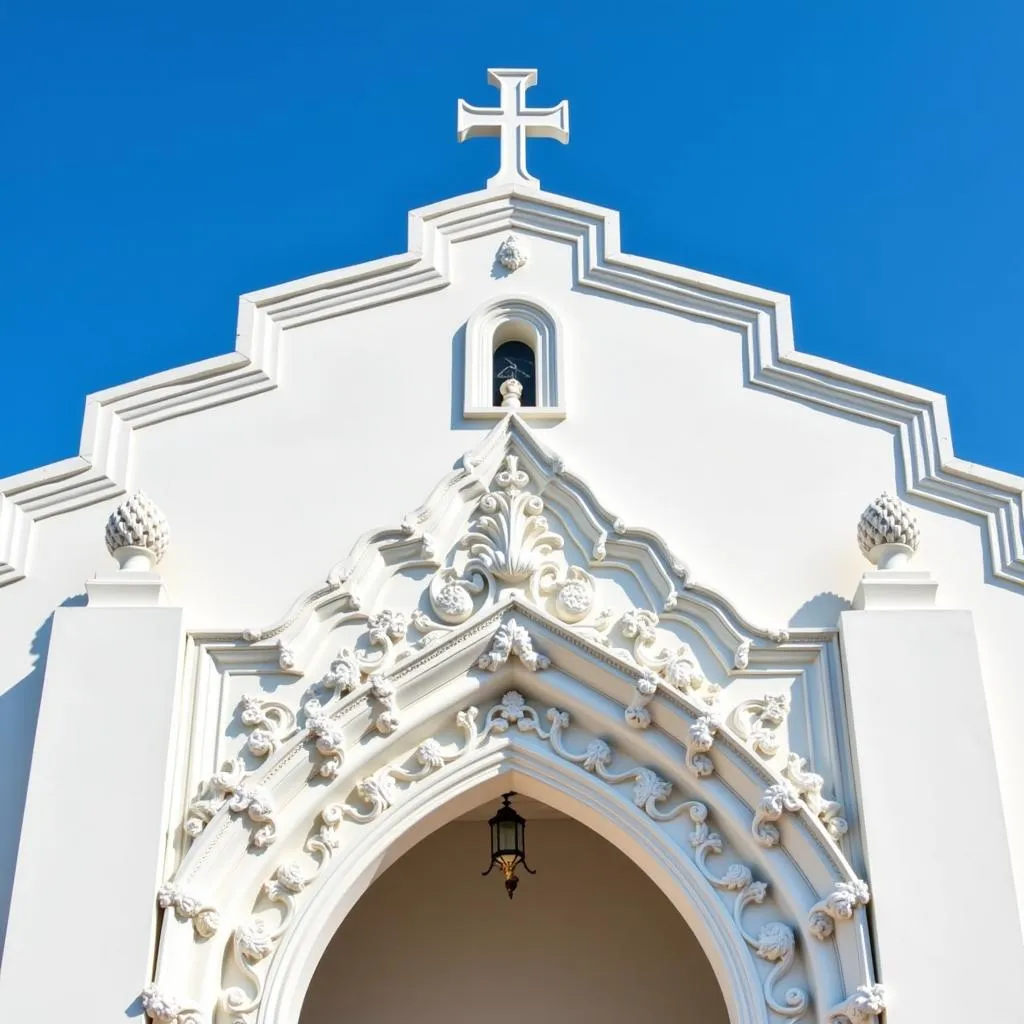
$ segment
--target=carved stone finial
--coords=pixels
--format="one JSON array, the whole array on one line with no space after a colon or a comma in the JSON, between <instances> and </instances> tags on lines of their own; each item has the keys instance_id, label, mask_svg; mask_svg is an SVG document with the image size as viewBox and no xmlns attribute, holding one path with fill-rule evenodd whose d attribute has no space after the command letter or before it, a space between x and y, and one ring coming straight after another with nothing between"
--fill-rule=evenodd
<instances>
[{"instance_id":1,"label":"carved stone finial","mask_svg":"<svg viewBox=\"0 0 1024 1024\"><path fill-rule=\"evenodd\" d=\"M514 378L508 378L501 385L499 390L502 397L502 402L501 404L503 408L519 408L521 405L521 399L523 392L523 386L521 382Z\"/></svg>"},{"instance_id":2,"label":"carved stone finial","mask_svg":"<svg viewBox=\"0 0 1024 1024\"><path fill-rule=\"evenodd\" d=\"M167 548L169 531L166 519L152 501L143 492L138 491L118 505L107 520L105 538L108 551L117 560L121 571L150 571L162 558Z\"/></svg>"},{"instance_id":3,"label":"carved stone finial","mask_svg":"<svg viewBox=\"0 0 1024 1024\"><path fill-rule=\"evenodd\" d=\"M497 262L510 273L519 269L527 263L528 258L521 246L518 238L514 235L509 235L501 244L498 249L496 255Z\"/></svg>"},{"instance_id":4,"label":"carved stone finial","mask_svg":"<svg viewBox=\"0 0 1024 1024\"><path fill-rule=\"evenodd\" d=\"M866 558L881 569L897 569L905 566L918 548L920 539L919 527L916 518L909 506L897 497L884 492L863 511L858 524L857 535L860 548Z\"/></svg>"}]
</instances>

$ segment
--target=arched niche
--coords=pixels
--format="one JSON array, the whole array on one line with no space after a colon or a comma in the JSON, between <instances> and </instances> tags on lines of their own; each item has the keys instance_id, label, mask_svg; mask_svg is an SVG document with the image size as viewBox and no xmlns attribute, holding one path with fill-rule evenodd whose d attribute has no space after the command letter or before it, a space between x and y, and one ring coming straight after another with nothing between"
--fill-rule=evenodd
<instances>
[{"instance_id":1,"label":"arched niche","mask_svg":"<svg viewBox=\"0 0 1024 1024\"><path fill-rule=\"evenodd\" d=\"M681 1017L709 1024L727 1024L728 1013L714 973L693 932L651 879L601 834L545 804L518 793L513 803L527 819L527 848L538 873L527 876L510 902L498 876L480 877L490 843L487 822L498 801L490 800L429 834L388 867L383 867L332 937L316 969L305 998L299 1024L344 1024L346 1020L384 1024L415 1018L421 1024L439 1024L466 1016L498 1024L517 1024L524 1019L546 1022L641 1019L649 1024L675 1024ZM401 985L376 984L386 963L402 971ZM636 974L639 966L642 984L623 984L623 970Z\"/></svg>"},{"instance_id":2,"label":"arched niche","mask_svg":"<svg viewBox=\"0 0 1024 1024\"><path fill-rule=\"evenodd\" d=\"M464 400L464 416L468 419L491 419L503 417L509 410L495 400L496 352L509 342L518 342L532 353L534 402L517 408L518 415L527 420L559 420L565 417L563 358L564 332L554 313L533 299L524 297L504 297L489 302L473 313L466 325Z\"/></svg>"}]
</instances>

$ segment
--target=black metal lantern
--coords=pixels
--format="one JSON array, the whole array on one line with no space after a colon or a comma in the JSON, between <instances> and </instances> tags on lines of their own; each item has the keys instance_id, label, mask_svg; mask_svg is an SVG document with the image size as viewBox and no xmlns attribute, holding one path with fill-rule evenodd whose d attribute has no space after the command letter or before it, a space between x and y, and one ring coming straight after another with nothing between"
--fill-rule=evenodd
<instances>
[{"instance_id":1,"label":"black metal lantern","mask_svg":"<svg viewBox=\"0 0 1024 1024\"><path fill-rule=\"evenodd\" d=\"M510 799L517 794L510 792L502 795L504 803L489 821L491 841L491 862L487 870L482 873L485 877L496 866L500 868L505 878L505 887L510 900L513 896L519 881L515 873L517 867L521 865L531 874L537 873L526 864L525 839L525 830L526 822L511 806Z\"/></svg>"}]
</instances>

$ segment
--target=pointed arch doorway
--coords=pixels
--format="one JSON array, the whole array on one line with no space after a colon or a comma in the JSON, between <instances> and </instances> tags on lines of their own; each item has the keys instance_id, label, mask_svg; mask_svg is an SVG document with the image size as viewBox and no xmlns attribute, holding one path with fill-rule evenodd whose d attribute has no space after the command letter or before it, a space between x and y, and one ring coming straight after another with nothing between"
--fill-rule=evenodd
<instances>
[{"instance_id":1,"label":"pointed arch doorway","mask_svg":"<svg viewBox=\"0 0 1024 1024\"><path fill-rule=\"evenodd\" d=\"M629 1020L668 1024L690 1019L706 1024L727 1024L729 1015L713 970L692 930L650 878L613 844L574 818L538 800L519 796L514 803L527 819L530 857L540 865L537 876L526 876L511 903L495 877L481 878L488 854L487 820L496 805L491 799L432 832L380 872L338 928L322 956L306 994L299 1024L333 1024L342 1019L368 1024L390 1024L415 1019L421 1024L481 1020L494 1024L512 1024L527 1019L537 1024ZM373 982L385 964L392 965L386 985Z\"/></svg>"}]
</instances>

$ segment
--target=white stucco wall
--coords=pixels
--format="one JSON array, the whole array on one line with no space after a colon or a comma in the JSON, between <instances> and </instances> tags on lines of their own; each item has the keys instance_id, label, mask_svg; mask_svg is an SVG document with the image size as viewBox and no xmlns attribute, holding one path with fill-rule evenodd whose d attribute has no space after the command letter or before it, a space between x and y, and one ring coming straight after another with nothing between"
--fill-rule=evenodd
<instances>
[{"instance_id":1,"label":"white stucco wall","mask_svg":"<svg viewBox=\"0 0 1024 1024\"><path fill-rule=\"evenodd\" d=\"M264 626L280 617L296 596L317 583L367 529L400 522L489 426L461 419L463 326L480 304L503 294L530 295L556 313L564 330L564 382L568 414L563 423L536 427L542 438L627 524L655 528L690 566L695 579L719 591L748 618L764 626L833 627L850 602L865 564L854 542L857 516L878 491L905 489L889 428L752 387L738 330L579 287L578 255L569 244L518 227L531 259L511 277L494 276L493 253L508 229L503 224L450 247L446 287L282 331L272 390L133 430L125 484L146 489L171 522L171 548L160 569L188 631ZM116 497L35 522L24 579L0 588L0 804L7 814L0 835L0 935L7 914L53 610L84 601L84 581L111 564L102 544L103 525ZM1024 589L995 581L978 516L912 498L924 538L916 564L939 580L939 606L973 612L1001 800L1017 889L1004 898L1020 901L1024 886L1024 752L1015 735L1024 714L1024 690L1017 684L1018 638L1024 626ZM956 706L957 679L941 678L924 698ZM919 734L921 719L902 707L900 727ZM113 702L109 712L110 735L128 726ZM72 844L38 873L62 872L61 856L74 857ZM961 851L922 852L958 863ZM892 814L913 814L912 794ZM111 746L109 771L116 772L117 747Z\"/></svg>"},{"instance_id":2,"label":"white stucco wall","mask_svg":"<svg viewBox=\"0 0 1024 1024\"><path fill-rule=\"evenodd\" d=\"M371 1024L394 1024L414 1018L422 1024L446 1024L452 1020L512 1024L528 1019L539 1024L588 1024L595 1021L637 1020L649 1024L677 1024L682 1020L724 1024L728 1018L712 969L690 930L654 884L616 848L572 819L538 820L528 822L529 856L537 875L524 873L514 900L508 901L499 873L480 877L488 859L487 821L453 822L421 842L377 879L345 920L321 960L304 1005L301 1024L334 1024L341 1019ZM400 982L393 971L401 964Z\"/></svg>"}]
</instances>

